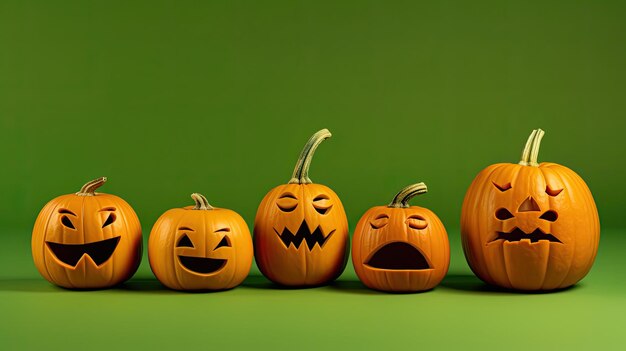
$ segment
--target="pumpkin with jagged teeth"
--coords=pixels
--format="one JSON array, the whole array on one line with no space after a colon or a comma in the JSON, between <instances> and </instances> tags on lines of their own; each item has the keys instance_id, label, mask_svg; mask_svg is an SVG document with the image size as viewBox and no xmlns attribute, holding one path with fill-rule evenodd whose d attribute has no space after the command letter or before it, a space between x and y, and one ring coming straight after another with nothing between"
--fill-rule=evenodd
<instances>
[{"instance_id":1,"label":"pumpkin with jagged teeth","mask_svg":"<svg viewBox=\"0 0 626 351\"><path fill-rule=\"evenodd\" d=\"M582 279L591 268L597 253L600 231L597 209L590 191L582 178L569 168L555 163L537 163L539 148L544 132L540 129L532 132L526 144L519 164L502 163L489 166L477 175L466 194L462 209L461 230L464 252L470 266L476 275L487 283L510 289L527 290L550 290L568 287Z\"/></svg>"}]
</instances>

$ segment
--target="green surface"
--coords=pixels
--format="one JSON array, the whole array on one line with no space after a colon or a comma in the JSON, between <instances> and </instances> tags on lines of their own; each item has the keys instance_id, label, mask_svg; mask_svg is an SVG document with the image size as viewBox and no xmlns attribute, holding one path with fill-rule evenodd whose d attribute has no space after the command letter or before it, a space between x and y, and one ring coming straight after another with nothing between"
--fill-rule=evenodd
<instances>
[{"instance_id":1,"label":"green surface","mask_svg":"<svg viewBox=\"0 0 626 351\"><path fill-rule=\"evenodd\" d=\"M0 279L0 310L3 316L0 320L0 345L30 349L91 349L114 350L120 347L127 349L199 348L236 350L249 348L322 350L327 349L399 349L590 350L623 350L626 338L624 334L626 298L624 291L626 287L625 258L622 251L626 244L626 231L604 231L596 266L581 283L565 291L543 294L522 294L494 290L484 285L470 273L462 257L460 241L452 240L453 257L450 273L436 289L425 293L397 295L368 290L358 281L351 266L332 286L310 289L282 290L271 284L255 270L242 286L229 291L213 293L184 293L167 290L154 279L145 260L137 276L120 288L102 291L77 292L60 289L39 278L28 258L4 255L0 260L2 267L15 267L15 276ZM27 249L28 242L9 247L17 253ZM450 231L455 239L459 233Z\"/></svg>"},{"instance_id":2,"label":"green surface","mask_svg":"<svg viewBox=\"0 0 626 351\"><path fill-rule=\"evenodd\" d=\"M131 348L173 346L303 347L440 349L444 346L503 349L578 348L624 349L624 228L622 212L626 193L623 153L626 148L626 3L622 1L392 1L378 2L288 1L174 2L154 1L60 2L0 0L0 228L0 348ZM310 134L325 127L335 135L320 146L311 169L312 180L332 187L343 200L351 227L370 206L385 204L405 185L424 180L430 192L413 202L436 211L448 228L453 246L451 274L437 290L419 295L385 295L361 289L350 267L337 286L307 290L270 290L262 278L253 275L242 288L215 294L183 294L161 290L153 280L145 259L136 278L123 289L92 292L70 292L54 288L38 276L30 260L30 229L39 210L52 197L77 191L84 182L103 175L110 178L102 191L120 195L136 208L146 235L157 217L167 209L190 204L189 193L202 191L213 205L237 210L251 226L258 203L269 189L289 180L297 156ZM458 244L460 208L465 189L481 169L494 162L517 162L528 133L539 126L547 131L539 159L568 165L586 180L596 199L603 228L599 258L589 277L577 288L553 294L527 295L486 291L469 273Z\"/></svg>"}]
</instances>

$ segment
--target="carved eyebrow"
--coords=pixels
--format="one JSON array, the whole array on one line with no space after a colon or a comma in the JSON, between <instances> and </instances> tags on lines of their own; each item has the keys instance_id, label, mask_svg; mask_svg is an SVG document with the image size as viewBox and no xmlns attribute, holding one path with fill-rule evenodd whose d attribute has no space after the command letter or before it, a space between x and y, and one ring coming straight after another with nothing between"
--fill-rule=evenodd
<instances>
[{"instance_id":1,"label":"carved eyebrow","mask_svg":"<svg viewBox=\"0 0 626 351\"><path fill-rule=\"evenodd\" d=\"M279 199L286 198L296 199L295 195L294 195L290 193L286 193L282 194L279 198Z\"/></svg>"},{"instance_id":2,"label":"carved eyebrow","mask_svg":"<svg viewBox=\"0 0 626 351\"><path fill-rule=\"evenodd\" d=\"M105 212L116 211L116 208L112 207L108 207L104 208L98 211L101 212Z\"/></svg>"},{"instance_id":3,"label":"carved eyebrow","mask_svg":"<svg viewBox=\"0 0 626 351\"><path fill-rule=\"evenodd\" d=\"M219 232L230 232L230 228L222 228L220 229L219 229L215 231L216 233Z\"/></svg>"},{"instance_id":4,"label":"carved eyebrow","mask_svg":"<svg viewBox=\"0 0 626 351\"><path fill-rule=\"evenodd\" d=\"M182 226L183 227L179 227L178 230L181 231L194 231L194 230L188 227Z\"/></svg>"},{"instance_id":5,"label":"carved eyebrow","mask_svg":"<svg viewBox=\"0 0 626 351\"><path fill-rule=\"evenodd\" d=\"M425 218L423 216L417 215L412 215L407 218L409 219L413 219L425 221Z\"/></svg>"},{"instance_id":6,"label":"carved eyebrow","mask_svg":"<svg viewBox=\"0 0 626 351\"><path fill-rule=\"evenodd\" d=\"M559 189L553 190L549 185L547 186L546 187L546 193L549 195L554 197L555 196L559 195L563 190L564 189Z\"/></svg>"},{"instance_id":7,"label":"carved eyebrow","mask_svg":"<svg viewBox=\"0 0 626 351\"><path fill-rule=\"evenodd\" d=\"M58 213L63 214L69 214L74 216L78 216L76 214L71 211L67 209L60 209L59 208Z\"/></svg>"},{"instance_id":8,"label":"carved eyebrow","mask_svg":"<svg viewBox=\"0 0 626 351\"><path fill-rule=\"evenodd\" d=\"M512 188L512 186L510 182L503 185L499 185L492 181L492 184L502 192L506 191Z\"/></svg>"},{"instance_id":9,"label":"carved eyebrow","mask_svg":"<svg viewBox=\"0 0 626 351\"><path fill-rule=\"evenodd\" d=\"M384 214L379 214L375 219L375 220L384 219L388 219L389 217L388 215Z\"/></svg>"}]
</instances>

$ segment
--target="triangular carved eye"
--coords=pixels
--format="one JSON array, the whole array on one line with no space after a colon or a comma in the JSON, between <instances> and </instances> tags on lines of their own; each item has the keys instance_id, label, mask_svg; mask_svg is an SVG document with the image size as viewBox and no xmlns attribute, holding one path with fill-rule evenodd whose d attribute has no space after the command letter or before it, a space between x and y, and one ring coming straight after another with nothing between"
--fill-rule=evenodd
<instances>
[{"instance_id":1,"label":"triangular carved eye","mask_svg":"<svg viewBox=\"0 0 626 351\"><path fill-rule=\"evenodd\" d=\"M106 220L102 226L102 228L106 227L110 225L114 222L115 222L116 218L115 214L111 213L109 215Z\"/></svg>"},{"instance_id":2,"label":"triangular carved eye","mask_svg":"<svg viewBox=\"0 0 626 351\"><path fill-rule=\"evenodd\" d=\"M227 236L224 236L222 239L215 248L214 250L215 250L221 247L229 247L231 246Z\"/></svg>"},{"instance_id":3,"label":"triangular carved eye","mask_svg":"<svg viewBox=\"0 0 626 351\"><path fill-rule=\"evenodd\" d=\"M193 248L194 246L189 237L186 234L182 236L177 245L177 247L188 247Z\"/></svg>"},{"instance_id":4,"label":"triangular carved eye","mask_svg":"<svg viewBox=\"0 0 626 351\"><path fill-rule=\"evenodd\" d=\"M554 222L558 219L558 215L555 211L549 210L548 211L541 215L540 218L541 219L552 222Z\"/></svg>"},{"instance_id":5,"label":"triangular carved eye","mask_svg":"<svg viewBox=\"0 0 626 351\"><path fill-rule=\"evenodd\" d=\"M506 220L514 217L512 213L505 208L500 208L502 209L497 210L495 216L496 214L496 218L500 220Z\"/></svg>"}]
</instances>

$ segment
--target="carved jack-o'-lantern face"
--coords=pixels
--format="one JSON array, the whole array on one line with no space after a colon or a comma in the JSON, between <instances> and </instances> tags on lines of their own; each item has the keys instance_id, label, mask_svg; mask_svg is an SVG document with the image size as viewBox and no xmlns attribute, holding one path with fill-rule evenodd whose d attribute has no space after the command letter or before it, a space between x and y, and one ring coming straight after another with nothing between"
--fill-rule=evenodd
<instances>
[{"instance_id":1,"label":"carved jack-o'-lantern face","mask_svg":"<svg viewBox=\"0 0 626 351\"><path fill-rule=\"evenodd\" d=\"M232 255L229 251L232 247L227 233L230 232L230 228L226 227L217 229L213 231L214 235L209 236L203 229L199 232L188 226L182 226L178 228L179 237L177 241L176 247L178 263L192 274L210 275L218 272L225 267L229 259Z\"/></svg>"},{"instance_id":2,"label":"carved jack-o'-lantern face","mask_svg":"<svg viewBox=\"0 0 626 351\"><path fill-rule=\"evenodd\" d=\"M201 194L191 194L197 205L167 211L156 221L149 238L148 252L151 267L156 277L167 287L178 290L220 290L233 288L241 283L247 275L252 264L252 242L250 233L244 220L236 212L226 209L215 208L209 205L207 200Z\"/></svg>"},{"instance_id":3,"label":"carved jack-o'-lantern face","mask_svg":"<svg viewBox=\"0 0 626 351\"><path fill-rule=\"evenodd\" d=\"M405 188L397 195L389 206L378 206L367 211L357 225L353 239L352 258L356 273L361 281L367 286L374 289L393 292L413 292L431 289L441 281L447 272L450 258L448 238L443 224L433 212L425 208L414 206L409 207L408 202L411 197L426 192L426 187L422 182Z\"/></svg>"},{"instance_id":4,"label":"carved jack-o'-lantern face","mask_svg":"<svg viewBox=\"0 0 626 351\"><path fill-rule=\"evenodd\" d=\"M315 148L331 134L325 129L314 135L304 148L289 184L279 186L270 191L261 202L256 216L254 230L255 258L262 273L271 280L279 284L294 286L311 286L323 284L333 280L341 274L346 263L348 244L348 227L346 215L339 197L328 187L312 183L308 177L308 170Z\"/></svg>"},{"instance_id":5,"label":"carved jack-o'-lantern face","mask_svg":"<svg viewBox=\"0 0 626 351\"><path fill-rule=\"evenodd\" d=\"M537 157L543 130L534 131L527 143L520 164L497 164L488 167L478 175L468 190L463 206L462 221L462 236L466 257L473 271L486 282L507 288L525 290L550 290L571 286L584 277L591 267L597 251L599 236L599 222L596 207L590 192L583 180L574 172L566 167L552 163L537 164Z\"/></svg>"},{"instance_id":6,"label":"carved jack-o'-lantern face","mask_svg":"<svg viewBox=\"0 0 626 351\"><path fill-rule=\"evenodd\" d=\"M42 210L37 219L33 230L32 251L35 264L42 275L48 280L58 285L69 288L101 288L113 286L130 278L138 267L141 255L141 230L138 218L130 206L122 199L114 195L95 193L96 189L105 183L106 178L100 178L86 184L79 193L61 196L49 202Z\"/></svg>"}]
</instances>

